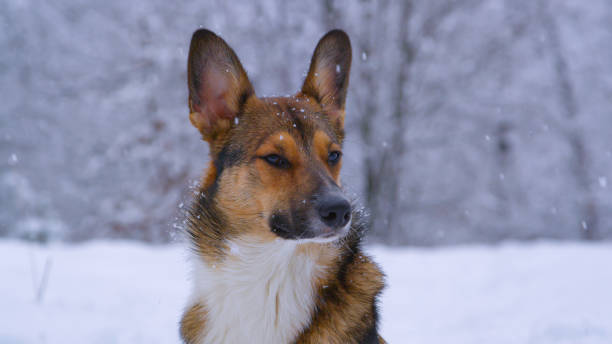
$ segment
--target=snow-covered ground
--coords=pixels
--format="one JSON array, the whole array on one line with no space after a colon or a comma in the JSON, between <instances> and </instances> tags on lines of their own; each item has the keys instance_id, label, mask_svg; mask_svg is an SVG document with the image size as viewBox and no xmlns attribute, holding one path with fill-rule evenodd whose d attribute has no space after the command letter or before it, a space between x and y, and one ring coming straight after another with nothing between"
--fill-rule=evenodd
<instances>
[{"instance_id":1,"label":"snow-covered ground","mask_svg":"<svg viewBox=\"0 0 612 344\"><path fill-rule=\"evenodd\" d=\"M534 244L508 244L494 247L474 246L432 249L393 249L374 247L369 249L388 274L388 286L382 299L382 334L391 343L497 343L566 343L595 344L612 343L612 244L538 243ZM12 241L0 241L0 343L178 343L177 324L189 289L185 251L179 246L150 246L128 242L97 242L73 246L67 245L38 246ZM41 279L47 263L48 278L40 301L36 301Z\"/></svg>"}]
</instances>

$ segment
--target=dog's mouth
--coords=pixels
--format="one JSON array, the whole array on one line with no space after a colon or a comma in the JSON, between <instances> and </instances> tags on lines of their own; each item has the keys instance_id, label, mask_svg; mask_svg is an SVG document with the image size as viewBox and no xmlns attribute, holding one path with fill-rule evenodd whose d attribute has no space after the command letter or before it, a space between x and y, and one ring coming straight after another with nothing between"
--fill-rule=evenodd
<instances>
[{"instance_id":1,"label":"dog's mouth","mask_svg":"<svg viewBox=\"0 0 612 344\"><path fill-rule=\"evenodd\" d=\"M296 239L297 235L300 231L296 230L295 226L292 225L289 219L289 217L280 213L275 213L271 215L269 222L269 226L272 232L278 236L285 239Z\"/></svg>"},{"instance_id":2,"label":"dog's mouth","mask_svg":"<svg viewBox=\"0 0 612 344\"><path fill-rule=\"evenodd\" d=\"M284 225L271 223L270 226L272 232L281 237L289 239L291 236L291 231L288 227Z\"/></svg>"},{"instance_id":3,"label":"dog's mouth","mask_svg":"<svg viewBox=\"0 0 612 344\"><path fill-rule=\"evenodd\" d=\"M271 231L279 237L284 239L313 242L332 242L345 236L349 232L350 224L350 220L345 226L338 228L329 227L320 221L309 221L305 220L294 223L290 221L288 216L276 213L270 217L269 226Z\"/></svg>"}]
</instances>

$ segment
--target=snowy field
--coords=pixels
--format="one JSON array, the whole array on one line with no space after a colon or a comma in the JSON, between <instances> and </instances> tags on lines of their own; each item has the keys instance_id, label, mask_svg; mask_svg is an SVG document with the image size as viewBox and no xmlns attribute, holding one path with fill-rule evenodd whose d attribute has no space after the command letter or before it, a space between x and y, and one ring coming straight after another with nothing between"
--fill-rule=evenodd
<instances>
[{"instance_id":1,"label":"snowy field","mask_svg":"<svg viewBox=\"0 0 612 344\"><path fill-rule=\"evenodd\" d=\"M556 343L597 344L612 343L612 244L538 243L534 244L507 244L495 247L474 246L433 249L392 249L373 247L369 249L388 274L388 286L382 299L382 334L391 343ZM186 255L181 246L150 246L128 242L96 242L74 246L56 245L41 247L13 241L0 241L0 343L178 343L177 325L188 291ZM47 281L38 301L39 285L47 263Z\"/></svg>"}]
</instances>

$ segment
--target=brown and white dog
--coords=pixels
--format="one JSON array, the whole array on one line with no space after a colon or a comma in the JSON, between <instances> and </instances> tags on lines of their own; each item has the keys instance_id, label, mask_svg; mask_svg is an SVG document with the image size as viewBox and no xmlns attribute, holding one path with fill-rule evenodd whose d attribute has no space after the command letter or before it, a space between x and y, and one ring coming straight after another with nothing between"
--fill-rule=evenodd
<instances>
[{"instance_id":1,"label":"brown and white dog","mask_svg":"<svg viewBox=\"0 0 612 344\"><path fill-rule=\"evenodd\" d=\"M351 60L351 46L348 36L341 30L331 31L322 38L315 49L308 74L300 92L290 97L258 98L236 54L222 39L210 31L201 29L193 33L188 60L188 77L190 120L210 146L211 162L189 214L187 232L193 248L193 291L179 328L185 343L384 343L377 330L377 298L384 284L381 269L361 251L360 243L365 228L359 212L352 207L340 186L345 107Z\"/></svg>"}]
</instances>

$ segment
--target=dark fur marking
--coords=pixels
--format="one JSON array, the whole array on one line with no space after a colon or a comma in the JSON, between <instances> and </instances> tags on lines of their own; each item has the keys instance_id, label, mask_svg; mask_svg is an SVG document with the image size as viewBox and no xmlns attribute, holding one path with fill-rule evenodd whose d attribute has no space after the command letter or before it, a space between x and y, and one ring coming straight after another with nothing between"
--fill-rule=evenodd
<instances>
[{"instance_id":1,"label":"dark fur marking","mask_svg":"<svg viewBox=\"0 0 612 344\"><path fill-rule=\"evenodd\" d=\"M224 169L233 166L237 165L243 158L245 154L242 150L225 146L214 160L214 164L217 172L217 179L220 177Z\"/></svg>"},{"instance_id":2,"label":"dark fur marking","mask_svg":"<svg viewBox=\"0 0 612 344\"><path fill-rule=\"evenodd\" d=\"M288 216L278 213L273 213L269 220L269 225L272 231L277 235L281 237L286 239L290 239L295 238L295 234L293 232L291 224L289 220Z\"/></svg>"},{"instance_id":3,"label":"dark fur marking","mask_svg":"<svg viewBox=\"0 0 612 344\"><path fill-rule=\"evenodd\" d=\"M373 323L367 331L364 336L360 343L365 344L379 344L378 324L379 320L378 307L376 301L372 304L372 311Z\"/></svg>"},{"instance_id":4,"label":"dark fur marking","mask_svg":"<svg viewBox=\"0 0 612 344\"><path fill-rule=\"evenodd\" d=\"M254 94L253 90L252 89L248 89L247 91L242 93L239 98L239 112L237 113L242 113L242 110L247 101L250 96Z\"/></svg>"},{"instance_id":5,"label":"dark fur marking","mask_svg":"<svg viewBox=\"0 0 612 344\"><path fill-rule=\"evenodd\" d=\"M315 234L308 231L308 218L305 209L299 208L299 209L290 209L290 216L278 212L273 214L270 218L269 223L270 229L277 235L285 239L300 239L313 238Z\"/></svg>"},{"instance_id":6,"label":"dark fur marking","mask_svg":"<svg viewBox=\"0 0 612 344\"><path fill-rule=\"evenodd\" d=\"M339 282L342 287L348 290L350 290L350 283L346 278L348 265L349 267L355 260L355 250L349 250L342 261L342 263L338 271L337 276Z\"/></svg>"},{"instance_id":7,"label":"dark fur marking","mask_svg":"<svg viewBox=\"0 0 612 344\"><path fill-rule=\"evenodd\" d=\"M190 238L193 245L192 249L201 256L205 252L221 257L223 254L222 240L227 226L227 221L223 213L219 210L214 202L214 196L216 192L216 182L207 190L199 194L197 201L193 203L188 211L187 224L187 233Z\"/></svg>"},{"instance_id":8,"label":"dark fur marking","mask_svg":"<svg viewBox=\"0 0 612 344\"><path fill-rule=\"evenodd\" d=\"M293 132L299 135L304 143L308 142L308 138L310 130L306 130L307 126L303 123L303 114L301 118L299 117L301 116L296 113L293 114L293 119L295 126L293 129ZM304 145L304 147L311 147L308 145Z\"/></svg>"},{"instance_id":9,"label":"dark fur marking","mask_svg":"<svg viewBox=\"0 0 612 344\"><path fill-rule=\"evenodd\" d=\"M359 343L364 344L378 344L379 342L378 337L378 333L376 327L376 325L372 325L368 330L365 335L363 339L359 341Z\"/></svg>"}]
</instances>

